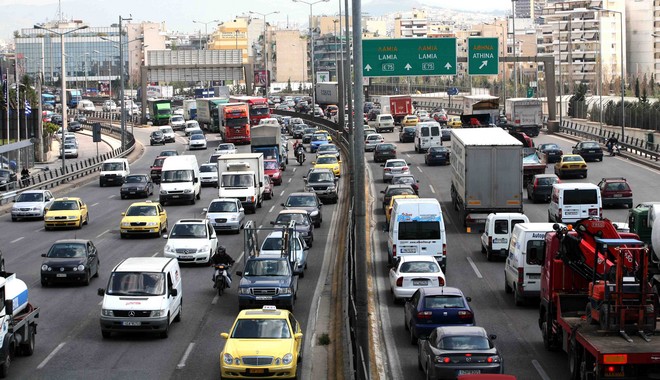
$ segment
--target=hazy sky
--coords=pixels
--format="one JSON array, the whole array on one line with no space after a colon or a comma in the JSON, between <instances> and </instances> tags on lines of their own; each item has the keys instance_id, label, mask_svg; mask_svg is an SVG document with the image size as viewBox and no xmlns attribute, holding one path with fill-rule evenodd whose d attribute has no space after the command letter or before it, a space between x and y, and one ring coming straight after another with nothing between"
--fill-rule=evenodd
<instances>
[{"instance_id":1,"label":"hazy sky","mask_svg":"<svg viewBox=\"0 0 660 380\"><path fill-rule=\"evenodd\" d=\"M226 0L5 0L0 0L0 13L2 17L0 24L0 38L8 42L13 39L13 31L30 27L35 24L58 19L58 3L61 3L62 13L65 19L82 20L92 26L102 26L117 23L119 16L127 17L131 14L134 21L165 21L168 30L187 32L203 30L204 25L192 23L193 20L205 22L217 19L223 21L232 19L236 16L251 11L265 13L280 11L280 13L268 16L267 21L288 21L294 24L306 25L309 14L309 5L301 3L295 3L291 0L246 0L240 1ZM505 13L511 8L511 0L466 0L461 2L454 0L362 0L362 11L371 15L381 15L385 13L410 10L414 7L429 6L435 7ZM343 11L344 0L331 0L326 3L315 4L312 9L315 15L324 15L338 14L340 2ZM209 24L210 31L213 24Z\"/></svg>"}]
</instances>

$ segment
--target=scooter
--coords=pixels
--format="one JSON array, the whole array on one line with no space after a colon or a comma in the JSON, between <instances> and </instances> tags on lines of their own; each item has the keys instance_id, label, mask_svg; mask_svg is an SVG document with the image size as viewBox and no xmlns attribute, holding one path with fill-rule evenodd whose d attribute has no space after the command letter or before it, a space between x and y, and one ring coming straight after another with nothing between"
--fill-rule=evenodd
<instances>
[{"instance_id":1,"label":"scooter","mask_svg":"<svg viewBox=\"0 0 660 380\"><path fill-rule=\"evenodd\" d=\"M225 289L229 287L231 283L231 279L228 275L228 271L231 266L227 264L218 264L214 265L215 271L215 275L214 288L218 291L218 296L222 296Z\"/></svg>"},{"instance_id":2,"label":"scooter","mask_svg":"<svg viewBox=\"0 0 660 380\"><path fill-rule=\"evenodd\" d=\"M297 157L297 161L300 165L304 165L303 164L305 160L305 154L302 150L298 155Z\"/></svg>"},{"instance_id":3,"label":"scooter","mask_svg":"<svg viewBox=\"0 0 660 380\"><path fill-rule=\"evenodd\" d=\"M610 156L614 156L622 154L621 153L621 146L617 144L612 144L608 146L608 151L610 155Z\"/></svg>"}]
</instances>

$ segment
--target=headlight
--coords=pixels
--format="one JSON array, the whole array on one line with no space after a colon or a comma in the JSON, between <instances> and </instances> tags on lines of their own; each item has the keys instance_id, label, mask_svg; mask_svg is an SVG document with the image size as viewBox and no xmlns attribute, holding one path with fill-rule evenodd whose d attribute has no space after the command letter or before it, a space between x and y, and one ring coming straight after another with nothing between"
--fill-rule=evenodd
<instances>
[{"instance_id":1,"label":"headlight","mask_svg":"<svg viewBox=\"0 0 660 380\"><path fill-rule=\"evenodd\" d=\"M334 171L338 171L339 170L339 166L335 166L333 169Z\"/></svg>"},{"instance_id":2,"label":"headlight","mask_svg":"<svg viewBox=\"0 0 660 380\"><path fill-rule=\"evenodd\" d=\"M68 218L66 219L70 220L74 220L78 219L78 216L72 215L66 217Z\"/></svg>"},{"instance_id":3,"label":"headlight","mask_svg":"<svg viewBox=\"0 0 660 380\"><path fill-rule=\"evenodd\" d=\"M240 294L245 295L249 295L250 293L250 288L244 287L238 289L239 293Z\"/></svg>"},{"instance_id":4,"label":"headlight","mask_svg":"<svg viewBox=\"0 0 660 380\"><path fill-rule=\"evenodd\" d=\"M166 315L167 310L152 310L150 316L153 317L161 317Z\"/></svg>"},{"instance_id":5,"label":"headlight","mask_svg":"<svg viewBox=\"0 0 660 380\"><path fill-rule=\"evenodd\" d=\"M293 359L293 355L291 353L287 353L287 354L283 356L282 361L282 363L285 365L290 365Z\"/></svg>"},{"instance_id":6,"label":"headlight","mask_svg":"<svg viewBox=\"0 0 660 380\"><path fill-rule=\"evenodd\" d=\"M46 217L45 219L46 221L50 221L54 220L54 217Z\"/></svg>"},{"instance_id":7,"label":"headlight","mask_svg":"<svg viewBox=\"0 0 660 380\"><path fill-rule=\"evenodd\" d=\"M121 222L121 227L128 227L130 226L130 222Z\"/></svg>"},{"instance_id":8,"label":"headlight","mask_svg":"<svg viewBox=\"0 0 660 380\"><path fill-rule=\"evenodd\" d=\"M155 222L149 222L145 225L148 226L155 226L158 224Z\"/></svg>"},{"instance_id":9,"label":"headlight","mask_svg":"<svg viewBox=\"0 0 660 380\"><path fill-rule=\"evenodd\" d=\"M102 315L108 317L113 317L114 315L113 310L107 309L102 309Z\"/></svg>"},{"instance_id":10,"label":"headlight","mask_svg":"<svg viewBox=\"0 0 660 380\"><path fill-rule=\"evenodd\" d=\"M205 245L197 249L197 251L198 253L205 252L209 250L210 250L210 245Z\"/></svg>"},{"instance_id":11,"label":"headlight","mask_svg":"<svg viewBox=\"0 0 660 380\"><path fill-rule=\"evenodd\" d=\"M160 192L160 194L164 195L168 194L167 190L165 190L161 189Z\"/></svg>"},{"instance_id":12,"label":"headlight","mask_svg":"<svg viewBox=\"0 0 660 380\"><path fill-rule=\"evenodd\" d=\"M223 355L223 359L224 363L228 365L232 365L233 361L233 358L231 354L225 353Z\"/></svg>"},{"instance_id":13,"label":"headlight","mask_svg":"<svg viewBox=\"0 0 660 380\"><path fill-rule=\"evenodd\" d=\"M74 268L74 272L76 270L80 271L84 271L85 270L85 266L81 264Z\"/></svg>"},{"instance_id":14,"label":"headlight","mask_svg":"<svg viewBox=\"0 0 660 380\"><path fill-rule=\"evenodd\" d=\"M52 269L50 268L46 265L44 265L46 264L42 265L41 270L44 271L49 271Z\"/></svg>"},{"instance_id":15,"label":"headlight","mask_svg":"<svg viewBox=\"0 0 660 380\"><path fill-rule=\"evenodd\" d=\"M280 292L278 293L283 294L291 294L292 292L290 288L286 287L287 288L280 288Z\"/></svg>"},{"instance_id":16,"label":"headlight","mask_svg":"<svg viewBox=\"0 0 660 380\"><path fill-rule=\"evenodd\" d=\"M184 193L191 193L192 191L192 189L186 189L185 188Z\"/></svg>"},{"instance_id":17,"label":"headlight","mask_svg":"<svg viewBox=\"0 0 660 380\"><path fill-rule=\"evenodd\" d=\"M328 186L327 189L328 190L332 191L336 190L336 186Z\"/></svg>"},{"instance_id":18,"label":"headlight","mask_svg":"<svg viewBox=\"0 0 660 380\"><path fill-rule=\"evenodd\" d=\"M170 245L166 245L164 249L166 253L167 252L176 253L175 251L176 251L174 247Z\"/></svg>"},{"instance_id":19,"label":"headlight","mask_svg":"<svg viewBox=\"0 0 660 380\"><path fill-rule=\"evenodd\" d=\"M310 214L310 216L314 217L318 215L319 211L318 213L318 210L314 210L316 211L312 211Z\"/></svg>"},{"instance_id":20,"label":"headlight","mask_svg":"<svg viewBox=\"0 0 660 380\"><path fill-rule=\"evenodd\" d=\"M236 216L231 216L233 217L229 218L229 220L234 221L238 220L238 217Z\"/></svg>"}]
</instances>

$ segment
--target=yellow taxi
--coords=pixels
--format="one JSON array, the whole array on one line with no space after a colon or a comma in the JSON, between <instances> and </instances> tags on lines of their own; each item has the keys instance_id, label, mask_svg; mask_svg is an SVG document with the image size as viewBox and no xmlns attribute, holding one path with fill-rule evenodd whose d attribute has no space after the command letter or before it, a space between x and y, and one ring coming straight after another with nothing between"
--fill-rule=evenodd
<instances>
[{"instance_id":1,"label":"yellow taxi","mask_svg":"<svg viewBox=\"0 0 660 380\"><path fill-rule=\"evenodd\" d=\"M313 168L318 169L328 169L332 170L334 175L337 177L341 177L341 161L334 155L319 155L316 160L312 162Z\"/></svg>"},{"instance_id":2,"label":"yellow taxi","mask_svg":"<svg viewBox=\"0 0 660 380\"><path fill-rule=\"evenodd\" d=\"M448 118L447 125L452 128L458 128L462 127L462 123L460 117L458 116L452 116Z\"/></svg>"},{"instance_id":3,"label":"yellow taxi","mask_svg":"<svg viewBox=\"0 0 660 380\"><path fill-rule=\"evenodd\" d=\"M555 164L554 171L555 175L562 179L568 176L573 176L587 178L587 165L582 156L575 154L567 154L561 156L560 161Z\"/></svg>"},{"instance_id":4,"label":"yellow taxi","mask_svg":"<svg viewBox=\"0 0 660 380\"><path fill-rule=\"evenodd\" d=\"M331 143L333 142L332 138L327 131L323 130L316 130L318 131L314 132L314 135L320 134L324 134L327 138L327 140L330 144Z\"/></svg>"},{"instance_id":5,"label":"yellow taxi","mask_svg":"<svg viewBox=\"0 0 660 380\"><path fill-rule=\"evenodd\" d=\"M416 126L419 121L418 117L415 115L405 115L401 122L402 127L403 126Z\"/></svg>"},{"instance_id":6,"label":"yellow taxi","mask_svg":"<svg viewBox=\"0 0 660 380\"><path fill-rule=\"evenodd\" d=\"M48 209L44 217L45 225L45 230L50 230L54 228L69 227L73 227L82 228L82 224L88 224L89 220L88 207L80 198L75 197L56 198Z\"/></svg>"},{"instance_id":7,"label":"yellow taxi","mask_svg":"<svg viewBox=\"0 0 660 380\"><path fill-rule=\"evenodd\" d=\"M386 220L388 224L389 224L394 203L395 199L405 199L420 198L416 195L405 194L401 195L394 195L390 200L389 206L387 207L386 212Z\"/></svg>"},{"instance_id":8,"label":"yellow taxi","mask_svg":"<svg viewBox=\"0 0 660 380\"><path fill-rule=\"evenodd\" d=\"M300 325L290 311L266 305L261 309L247 309L241 311L232 326L230 333L220 333L221 337L226 340L224 348L220 354L220 377L224 379L239 378L272 378L283 379L298 378L298 363L302 358L303 335Z\"/></svg>"},{"instance_id":9,"label":"yellow taxi","mask_svg":"<svg viewBox=\"0 0 660 380\"><path fill-rule=\"evenodd\" d=\"M136 202L130 205L126 211L122 213L122 219L120 223L120 237L124 238L130 235L141 234L151 234L156 236L160 236L162 232L167 230L168 223L166 211L159 202L144 201L146 202Z\"/></svg>"}]
</instances>

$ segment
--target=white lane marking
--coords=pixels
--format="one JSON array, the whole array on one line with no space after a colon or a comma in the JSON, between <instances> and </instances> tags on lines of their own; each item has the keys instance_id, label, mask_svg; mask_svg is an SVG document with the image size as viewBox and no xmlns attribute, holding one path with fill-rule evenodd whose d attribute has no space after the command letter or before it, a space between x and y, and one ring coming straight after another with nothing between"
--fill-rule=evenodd
<instances>
[{"instance_id":1,"label":"white lane marking","mask_svg":"<svg viewBox=\"0 0 660 380\"><path fill-rule=\"evenodd\" d=\"M272 213L275 207L275 205L271 206L271 207L268 212L268 213Z\"/></svg>"},{"instance_id":2,"label":"white lane marking","mask_svg":"<svg viewBox=\"0 0 660 380\"><path fill-rule=\"evenodd\" d=\"M293 167L293 172L294 172L298 169L296 167Z\"/></svg>"},{"instance_id":3,"label":"white lane marking","mask_svg":"<svg viewBox=\"0 0 660 380\"><path fill-rule=\"evenodd\" d=\"M192 341L188 346L184 353L183 357L181 359L176 368L179 369L185 368L186 362L191 352L195 345L194 341L193 343Z\"/></svg>"},{"instance_id":4,"label":"white lane marking","mask_svg":"<svg viewBox=\"0 0 660 380\"><path fill-rule=\"evenodd\" d=\"M263 226L264 225L259 225L258 228L262 228Z\"/></svg>"},{"instance_id":5,"label":"white lane marking","mask_svg":"<svg viewBox=\"0 0 660 380\"><path fill-rule=\"evenodd\" d=\"M292 180L292 178L289 178L287 182L290 183Z\"/></svg>"},{"instance_id":6,"label":"white lane marking","mask_svg":"<svg viewBox=\"0 0 660 380\"><path fill-rule=\"evenodd\" d=\"M104 231L95 237L98 238L99 238L105 234L109 232L110 232L110 230L106 230Z\"/></svg>"},{"instance_id":7,"label":"white lane marking","mask_svg":"<svg viewBox=\"0 0 660 380\"><path fill-rule=\"evenodd\" d=\"M405 153L406 157L409 157L407 158L411 157L410 154L406 153L406 155Z\"/></svg>"},{"instance_id":8,"label":"white lane marking","mask_svg":"<svg viewBox=\"0 0 660 380\"><path fill-rule=\"evenodd\" d=\"M116 197L116 195L112 195L107 198L110 199Z\"/></svg>"},{"instance_id":9,"label":"white lane marking","mask_svg":"<svg viewBox=\"0 0 660 380\"><path fill-rule=\"evenodd\" d=\"M284 194L284 191L281 191L280 196L281 198Z\"/></svg>"},{"instance_id":10,"label":"white lane marking","mask_svg":"<svg viewBox=\"0 0 660 380\"><path fill-rule=\"evenodd\" d=\"M479 279L482 279L483 277L476 265L470 257L466 257L467 260L475 273Z\"/></svg>"},{"instance_id":11,"label":"white lane marking","mask_svg":"<svg viewBox=\"0 0 660 380\"><path fill-rule=\"evenodd\" d=\"M98 205L100 203L98 202L93 204L89 207L94 207Z\"/></svg>"},{"instance_id":12,"label":"white lane marking","mask_svg":"<svg viewBox=\"0 0 660 380\"><path fill-rule=\"evenodd\" d=\"M103 300L101 300L98 304L100 307L103 303Z\"/></svg>"},{"instance_id":13,"label":"white lane marking","mask_svg":"<svg viewBox=\"0 0 660 380\"><path fill-rule=\"evenodd\" d=\"M431 185L429 185L430 189L433 194L435 194L435 191L433 186Z\"/></svg>"},{"instance_id":14,"label":"white lane marking","mask_svg":"<svg viewBox=\"0 0 660 380\"><path fill-rule=\"evenodd\" d=\"M17 242L23 239L24 239L24 237L20 237L18 238L13 240L9 243L13 243L12 244Z\"/></svg>"},{"instance_id":15,"label":"white lane marking","mask_svg":"<svg viewBox=\"0 0 660 380\"><path fill-rule=\"evenodd\" d=\"M532 360L532 363L534 367L537 371L543 380L550 380L550 378L545 372L538 361L536 360Z\"/></svg>"},{"instance_id":16,"label":"white lane marking","mask_svg":"<svg viewBox=\"0 0 660 380\"><path fill-rule=\"evenodd\" d=\"M62 342L37 366L37 369L42 369L62 348L66 343L67 342Z\"/></svg>"},{"instance_id":17,"label":"white lane marking","mask_svg":"<svg viewBox=\"0 0 660 380\"><path fill-rule=\"evenodd\" d=\"M217 304L217 303L219 299L218 293L217 295L216 293L213 299L212 298L211 304L213 305Z\"/></svg>"},{"instance_id":18,"label":"white lane marking","mask_svg":"<svg viewBox=\"0 0 660 380\"><path fill-rule=\"evenodd\" d=\"M36 231L36 232L45 231L45 228L43 227L37 230Z\"/></svg>"},{"instance_id":19,"label":"white lane marking","mask_svg":"<svg viewBox=\"0 0 660 380\"><path fill-rule=\"evenodd\" d=\"M150 257L155 257L161 252L157 251Z\"/></svg>"}]
</instances>

